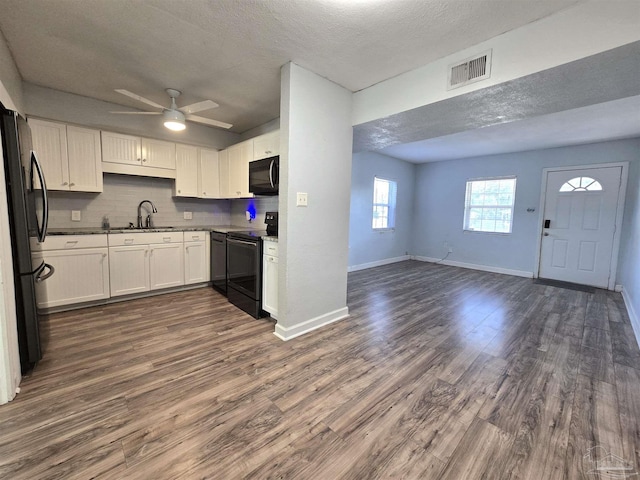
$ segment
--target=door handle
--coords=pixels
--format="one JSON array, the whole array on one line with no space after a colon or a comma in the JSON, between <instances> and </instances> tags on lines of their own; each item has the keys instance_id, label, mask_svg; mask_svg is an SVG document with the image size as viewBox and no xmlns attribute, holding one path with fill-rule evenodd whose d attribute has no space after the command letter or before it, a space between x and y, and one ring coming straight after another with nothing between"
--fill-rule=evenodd
<instances>
[{"instance_id":1,"label":"door handle","mask_svg":"<svg viewBox=\"0 0 640 480\"><path fill-rule=\"evenodd\" d=\"M44 272L44 268L36 275L35 282L39 283L47 279L53 275L55 271L55 269L52 265L46 264L45 263L44 267L49 269L47 273L43 275L42 273Z\"/></svg>"},{"instance_id":2,"label":"door handle","mask_svg":"<svg viewBox=\"0 0 640 480\"><path fill-rule=\"evenodd\" d=\"M547 236L549 236L549 234L550 233L546 232L542 235Z\"/></svg>"},{"instance_id":3,"label":"door handle","mask_svg":"<svg viewBox=\"0 0 640 480\"><path fill-rule=\"evenodd\" d=\"M42 243L45 241L48 223L48 193L44 176L43 171L34 151L31 151L30 180L32 191L34 188L34 170L35 170L39 178L42 195L42 201L43 215L41 225L37 225L37 232L38 242Z\"/></svg>"}]
</instances>

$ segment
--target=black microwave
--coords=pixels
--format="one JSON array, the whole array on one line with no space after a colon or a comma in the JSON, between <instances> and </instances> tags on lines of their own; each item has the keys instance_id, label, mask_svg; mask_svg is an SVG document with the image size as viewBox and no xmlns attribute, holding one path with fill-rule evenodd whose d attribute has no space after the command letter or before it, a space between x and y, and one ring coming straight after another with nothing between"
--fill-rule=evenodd
<instances>
[{"instance_id":1,"label":"black microwave","mask_svg":"<svg viewBox=\"0 0 640 480\"><path fill-rule=\"evenodd\" d=\"M279 156L262 159L249 162L249 191L257 195L277 195L279 182Z\"/></svg>"}]
</instances>

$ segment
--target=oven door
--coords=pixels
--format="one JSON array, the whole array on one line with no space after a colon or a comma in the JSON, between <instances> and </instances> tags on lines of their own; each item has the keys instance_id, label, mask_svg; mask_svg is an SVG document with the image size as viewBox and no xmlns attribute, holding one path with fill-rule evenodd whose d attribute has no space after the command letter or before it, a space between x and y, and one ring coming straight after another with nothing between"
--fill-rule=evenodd
<instances>
[{"instance_id":1,"label":"oven door","mask_svg":"<svg viewBox=\"0 0 640 480\"><path fill-rule=\"evenodd\" d=\"M227 237L227 287L232 288L248 296L254 300L260 300L261 296L260 255L259 241L246 240L232 237Z\"/></svg>"}]
</instances>

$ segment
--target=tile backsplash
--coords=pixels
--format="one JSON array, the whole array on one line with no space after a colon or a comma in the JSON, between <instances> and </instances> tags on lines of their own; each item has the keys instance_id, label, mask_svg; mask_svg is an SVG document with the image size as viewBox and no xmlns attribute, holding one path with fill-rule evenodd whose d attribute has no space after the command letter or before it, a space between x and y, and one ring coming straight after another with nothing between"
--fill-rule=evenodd
<instances>
[{"instance_id":1,"label":"tile backsplash","mask_svg":"<svg viewBox=\"0 0 640 480\"><path fill-rule=\"evenodd\" d=\"M104 174L103 181L104 191L100 193L68 192L49 191L49 228L93 228L102 226L102 219L106 214L109 218L111 228L127 227L130 222L137 224L137 205L143 200L151 200L159 211L153 215L154 226L191 226L230 225L245 226L249 229L265 229L264 218L266 211L278 211L278 197L261 197L250 199L216 200L173 197L174 180L167 179L110 174ZM247 209L255 209L255 219L250 222L245 219ZM81 211L81 221L71 221L71 210ZM143 219L150 211L149 204L145 204L142 211ZM184 220L184 212L192 212L192 220Z\"/></svg>"},{"instance_id":2,"label":"tile backsplash","mask_svg":"<svg viewBox=\"0 0 640 480\"><path fill-rule=\"evenodd\" d=\"M166 179L110 174L104 174L104 191L100 193L64 192L49 192L49 228L62 228L101 227L103 216L108 215L111 227L126 227L130 222L137 224L137 206L141 200L151 200L159 211L153 215L153 223L157 226L225 225L231 224L231 200L192 199L172 196L174 180ZM79 210L81 214L81 221L71 221L71 210ZM192 220L184 220L184 211L192 212ZM142 211L143 218L147 216L149 205L145 204Z\"/></svg>"},{"instance_id":3,"label":"tile backsplash","mask_svg":"<svg viewBox=\"0 0 640 480\"><path fill-rule=\"evenodd\" d=\"M266 229L266 225L264 221L266 211L278 211L278 195L271 197L258 197L250 199L237 199L231 200L230 222L232 225L245 226L249 229L255 229L259 230ZM246 210L255 210L255 219L250 222L246 220Z\"/></svg>"}]
</instances>

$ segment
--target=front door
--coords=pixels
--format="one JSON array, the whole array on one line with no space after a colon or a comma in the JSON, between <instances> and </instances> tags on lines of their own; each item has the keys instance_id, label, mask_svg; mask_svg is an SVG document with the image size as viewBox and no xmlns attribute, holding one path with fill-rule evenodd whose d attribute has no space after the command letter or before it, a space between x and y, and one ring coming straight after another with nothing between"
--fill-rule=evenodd
<instances>
[{"instance_id":1,"label":"front door","mask_svg":"<svg viewBox=\"0 0 640 480\"><path fill-rule=\"evenodd\" d=\"M539 277L605 288L609 287L619 195L621 184L622 166L603 167L565 170L547 172L541 247L539 270Z\"/></svg>"}]
</instances>

